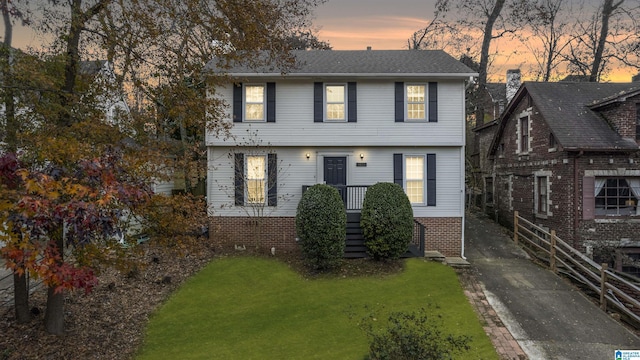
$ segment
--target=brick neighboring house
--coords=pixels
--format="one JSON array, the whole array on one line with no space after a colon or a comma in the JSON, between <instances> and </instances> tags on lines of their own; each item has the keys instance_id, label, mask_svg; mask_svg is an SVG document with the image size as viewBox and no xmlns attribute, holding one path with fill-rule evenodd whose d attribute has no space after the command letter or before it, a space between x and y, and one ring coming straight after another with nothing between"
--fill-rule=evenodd
<instances>
[{"instance_id":1,"label":"brick neighboring house","mask_svg":"<svg viewBox=\"0 0 640 360\"><path fill-rule=\"evenodd\" d=\"M335 186L341 193L349 214L358 213L367 187L378 182L394 182L403 186L411 201L415 219L427 227L425 250L436 250L447 256L461 256L464 250L465 91L468 79L478 74L442 51L400 50L327 51L293 51L298 65L285 74L274 68L254 69L238 65L219 71L213 61L207 66L211 72L226 72L236 82L210 90L210 94L230 105L224 121L232 124L232 137L222 139L209 131L206 139L209 166L207 194L210 217L210 237L222 247L288 250L297 249L295 226L296 207L306 186L323 183ZM259 221L259 231L251 228Z\"/></svg>"},{"instance_id":2,"label":"brick neighboring house","mask_svg":"<svg viewBox=\"0 0 640 360\"><path fill-rule=\"evenodd\" d=\"M485 114L483 123L469 124L473 126L471 130L473 136L468 141L468 154L470 155L472 168L468 169L467 180L467 195L471 197L471 201L475 206L483 207L486 202L485 181L491 172L491 167L487 156L490 145L497 131L500 117L503 113L507 105L515 95L521 84L521 73L519 69L511 69L506 71L506 83L487 83L481 97L483 104Z\"/></svg>"},{"instance_id":3,"label":"brick neighboring house","mask_svg":"<svg viewBox=\"0 0 640 360\"><path fill-rule=\"evenodd\" d=\"M581 251L591 254L595 251L617 248L615 266L622 271L621 254L625 253L634 259L640 251L640 152L638 144L640 137L640 83L548 83L526 82L520 88L502 116L488 152L486 204L486 211L502 224L512 226L514 210L528 220L545 228L556 230L558 236Z\"/></svg>"}]
</instances>

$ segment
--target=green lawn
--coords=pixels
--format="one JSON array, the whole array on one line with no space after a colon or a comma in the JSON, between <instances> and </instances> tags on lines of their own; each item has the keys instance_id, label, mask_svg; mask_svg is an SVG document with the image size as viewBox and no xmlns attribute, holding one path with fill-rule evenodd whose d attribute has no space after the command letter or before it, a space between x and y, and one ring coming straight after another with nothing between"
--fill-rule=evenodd
<instances>
[{"instance_id":1,"label":"green lawn","mask_svg":"<svg viewBox=\"0 0 640 360\"><path fill-rule=\"evenodd\" d=\"M403 273L382 277L359 277L355 278L325 277L314 279L306 279L290 269L287 265L275 260L246 257L217 259L185 283L151 318L138 359L364 359L367 353L369 341L357 325L360 320L374 311L384 320L388 311L417 310L430 304L443 316L445 323L444 331L472 336L471 351L460 359L499 359L462 290L453 269L444 265L419 259L408 259Z\"/></svg>"}]
</instances>

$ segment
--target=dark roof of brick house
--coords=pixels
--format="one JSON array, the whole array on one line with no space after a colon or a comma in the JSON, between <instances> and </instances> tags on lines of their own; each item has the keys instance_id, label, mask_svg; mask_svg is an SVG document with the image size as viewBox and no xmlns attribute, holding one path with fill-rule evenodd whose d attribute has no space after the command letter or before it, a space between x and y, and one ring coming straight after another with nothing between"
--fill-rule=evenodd
<instances>
[{"instance_id":1,"label":"dark roof of brick house","mask_svg":"<svg viewBox=\"0 0 640 360\"><path fill-rule=\"evenodd\" d=\"M438 50L311 50L297 50L291 52L296 60L296 65L286 71L286 75L291 77L312 76L332 76L339 75L356 77L377 76L407 76L424 75L447 77L465 77L477 75L477 73L443 51ZM281 76L282 72L278 69L271 67L254 68L241 64L226 70L230 76ZM216 63L213 59L204 69L216 72Z\"/></svg>"},{"instance_id":2,"label":"dark roof of brick house","mask_svg":"<svg viewBox=\"0 0 640 360\"><path fill-rule=\"evenodd\" d=\"M516 95L501 118L500 126L489 152L495 152L499 137L501 137L505 126L517 105L528 93L535 107L541 114L559 144L566 150L589 150L593 151L630 150L638 150L638 146L635 141L621 137L597 110L597 105L606 102L610 103L623 96L630 96L630 94L640 93L640 86L632 83L548 82L525 82Z\"/></svg>"},{"instance_id":3,"label":"dark roof of brick house","mask_svg":"<svg viewBox=\"0 0 640 360\"><path fill-rule=\"evenodd\" d=\"M107 61L105 60L96 60L94 61L80 61L78 64L78 72L82 75L96 76L104 66Z\"/></svg>"}]
</instances>

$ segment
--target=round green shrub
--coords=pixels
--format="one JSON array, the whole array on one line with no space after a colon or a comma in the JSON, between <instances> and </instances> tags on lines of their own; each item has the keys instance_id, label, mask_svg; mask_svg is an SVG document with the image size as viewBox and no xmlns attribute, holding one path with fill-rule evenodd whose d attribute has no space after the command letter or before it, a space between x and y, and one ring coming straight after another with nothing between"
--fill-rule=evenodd
<instances>
[{"instance_id":1,"label":"round green shrub","mask_svg":"<svg viewBox=\"0 0 640 360\"><path fill-rule=\"evenodd\" d=\"M338 265L343 257L346 235L346 213L342 198L336 189L327 185L319 184L306 189L297 207L296 222L296 230L301 246L303 254L308 264L314 268L320 270L330 269Z\"/></svg>"},{"instance_id":2,"label":"round green shrub","mask_svg":"<svg viewBox=\"0 0 640 360\"><path fill-rule=\"evenodd\" d=\"M406 252L413 235L413 214L410 202L400 185L393 183L378 183L367 189L362 208L361 223L368 254L377 260L384 259L396 259Z\"/></svg>"}]
</instances>

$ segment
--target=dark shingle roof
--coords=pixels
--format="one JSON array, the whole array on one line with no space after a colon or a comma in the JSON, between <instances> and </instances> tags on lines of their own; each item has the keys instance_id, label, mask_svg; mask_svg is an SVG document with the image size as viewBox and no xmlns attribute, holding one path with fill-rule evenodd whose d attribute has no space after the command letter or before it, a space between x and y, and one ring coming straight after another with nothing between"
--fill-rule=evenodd
<instances>
[{"instance_id":1,"label":"dark shingle roof","mask_svg":"<svg viewBox=\"0 0 640 360\"><path fill-rule=\"evenodd\" d=\"M637 90L639 86L629 83L589 83L579 82L575 83L565 82L557 83L527 82L524 87L532 99L534 104L544 118L555 137L562 146L567 149L596 150L613 150L638 149L638 145L633 141L622 138L599 113L591 109L590 106L612 96L630 91Z\"/></svg>"},{"instance_id":2,"label":"dark shingle roof","mask_svg":"<svg viewBox=\"0 0 640 360\"><path fill-rule=\"evenodd\" d=\"M506 84L502 83L487 83L486 86L487 91L491 96L492 100L498 102L496 101L505 100L506 103Z\"/></svg>"},{"instance_id":3,"label":"dark shingle roof","mask_svg":"<svg viewBox=\"0 0 640 360\"><path fill-rule=\"evenodd\" d=\"M78 64L78 72L83 75L88 75L93 76L99 73L102 68L103 68L105 63L106 63L106 60L96 60L94 61L80 61Z\"/></svg>"},{"instance_id":4,"label":"dark shingle roof","mask_svg":"<svg viewBox=\"0 0 640 360\"><path fill-rule=\"evenodd\" d=\"M467 77L477 73L443 51L439 50L355 50L351 51L333 50L313 50L309 51L300 50L292 52L296 59L296 66L285 73L289 76L347 75L356 77L361 76L384 76L423 75ZM231 67L227 72L233 76L262 75L281 75L280 70L266 67L258 69L250 68L246 66L240 65ZM211 60L206 68L215 71L215 62Z\"/></svg>"}]
</instances>

